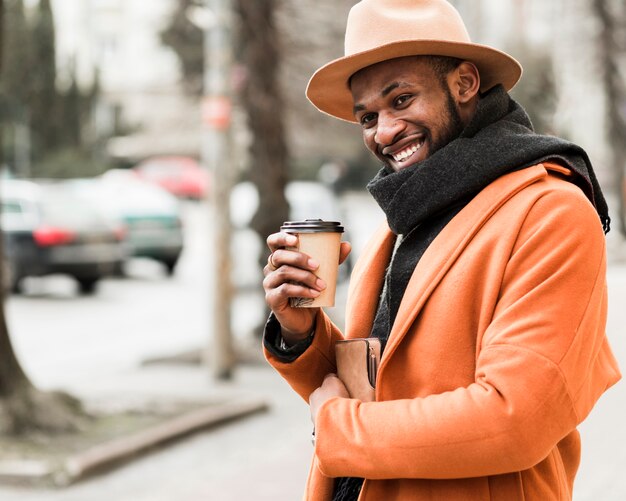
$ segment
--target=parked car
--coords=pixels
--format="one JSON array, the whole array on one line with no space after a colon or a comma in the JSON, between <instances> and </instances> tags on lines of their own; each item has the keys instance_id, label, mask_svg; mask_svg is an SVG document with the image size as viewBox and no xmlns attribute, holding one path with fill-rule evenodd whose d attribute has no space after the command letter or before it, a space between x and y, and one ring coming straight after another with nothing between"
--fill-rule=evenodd
<instances>
[{"instance_id":1,"label":"parked car","mask_svg":"<svg viewBox=\"0 0 626 501\"><path fill-rule=\"evenodd\" d=\"M157 156L146 159L132 168L141 178L158 185L179 198L198 200L204 199L208 193L209 185L209 174L196 160L190 157L178 156Z\"/></svg>"},{"instance_id":2,"label":"parked car","mask_svg":"<svg viewBox=\"0 0 626 501\"><path fill-rule=\"evenodd\" d=\"M4 179L0 186L1 220L6 258L4 265L8 276L7 282L12 291L19 292L22 280L28 276L41 276L59 273L70 275L77 280L80 292L86 294L93 293L99 280L114 273L115 268L125 259L124 235L121 228L114 225L100 214L90 202L77 196L62 183L36 183L28 181Z\"/></svg>"},{"instance_id":3,"label":"parked car","mask_svg":"<svg viewBox=\"0 0 626 501\"><path fill-rule=\"evenodd\" d=\"M148 183L135 176L132 171L115 169L106 173L95 181L97 192L94 197L99 207L113 217L119 218L126 227L126 240L130 256L150 258L161 262L169 275L173 274L184 247L183 221L181 205L178 199L160 187Z\"/></svg>"}]
</instances>

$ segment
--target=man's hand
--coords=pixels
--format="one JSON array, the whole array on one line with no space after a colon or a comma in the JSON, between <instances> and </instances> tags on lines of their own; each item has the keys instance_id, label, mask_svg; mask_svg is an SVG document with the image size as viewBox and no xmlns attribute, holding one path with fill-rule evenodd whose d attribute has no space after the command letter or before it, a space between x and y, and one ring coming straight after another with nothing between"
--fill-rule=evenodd
<instances>
[{"instance_id":1,"label":"man's hand","mask_svg":"<svg viewBox=\"0 0 626 501\"><path fill-rule=\"evenodd\" d=\"M312 392L309 399L311 418L314 424L320 407L328 400L335 397L350 398L348 391L342 381L338 378L336 374L330 373L332 374L327 374L321 386Z\"/></svg>"},{"instance_id":2,"label":"man's hand","mask_svg":"<svg viewBox=\"0 0 626 501\"><path fill-rule=\"evenodd\" d=\"M326 287L326 283L315 275L315 270L319 267L318 263L307 255L292 249L296 246L298 241L297 236L285 233L274 233L266 239L271 252L268 262L263 271L265 277L263 283L266 303L274 313L281 326L283 338L287 344L293 344L305 338L310 334L318 308L294 308L289 305L289 298L294 297L316 298ZM340 252L340 264L346 259L351 249L350 243L342 242Z\"/></svg>"}]
</instances>

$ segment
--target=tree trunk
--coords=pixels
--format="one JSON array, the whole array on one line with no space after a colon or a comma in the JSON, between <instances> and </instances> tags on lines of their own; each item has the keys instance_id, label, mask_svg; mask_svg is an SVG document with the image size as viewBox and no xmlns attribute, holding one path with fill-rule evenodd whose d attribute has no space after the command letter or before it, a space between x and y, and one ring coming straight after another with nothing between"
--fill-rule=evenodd
<instances>
[{"instance_id":1,"label":"tree trunk","mask_svg":"<svg viewBox=\"0 0 626 501\"><path fill-rule=\"evenodd\" d=\"M252 134L250 178L259 191L260 203L251 225L263 240L270 234L278 231L282 222L288 219L289 207L284 192L288 177L288 154L284 126L284 102L278 81L278 75L281 57L278 32L276 28L274 16L276 5L275 0L250 1L246 0L236 0L236 8L240 17L241 58L247 72L247 76L242 96ZM267 257L266 255L261 257L262 263Z\"/></svg>"},{"instance_id":2,"label":"tree trunk","mask_svg":"<svg viewBox=\"0 0 626 501\"><path fill-rule=\"evenodd\" d=\"M78 428L83 415L77 400L72 397L58 392L43 392L38 390L33 386L20 365L15 355L10 339L5 317L4 304L5 295L4 279L4 252L2 235L0 231L0 434L18 434L34 429L50 431L66 431ZM0 123L0 170L4 165L2 121ZM3 25L4 1L0 0L0 48L2 45ZM0 55L0 73L2 70L2 60Z\"/></svg>"},{"instance_id":3,"label":"tree trunk","mask_svg":"<svg viewBox=\"0 0 626 501\"><path fill-rule=\"evenodd\" d=\"M626 52L626 9L622 2L611 2L607 0L593 0L593 7L601 26L599 33L598 51L603 69L603 81L606 99L606 104L609 140L611 151L610 161L614 174L614 184L619 205L619 228L623 236L626 236L625 166L626 150L626 119L623 114L626 106L626 90L620 71L619 62ZM611 10L611 4L616 8Z\"/></svg>"}]
</instances>

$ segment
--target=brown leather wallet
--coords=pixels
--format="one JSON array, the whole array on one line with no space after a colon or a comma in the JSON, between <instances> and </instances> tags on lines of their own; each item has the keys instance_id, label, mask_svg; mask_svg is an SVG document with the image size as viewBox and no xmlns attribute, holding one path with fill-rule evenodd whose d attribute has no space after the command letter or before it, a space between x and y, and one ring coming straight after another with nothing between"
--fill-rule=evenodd
<instances>
[{"instance_id":1,"label":"brown leather wallet","mask_svg":"<svg viewBox=\"0 0 626 501\"><path fill-rule=\"evenodd\" d=\"M366 402L375 401L375 393L376 377L381 355L381 344L379 338L356 338L338 341L335 346L336 354L337 374L346 387L351 397Z\"/></svg>"}]
</instances>

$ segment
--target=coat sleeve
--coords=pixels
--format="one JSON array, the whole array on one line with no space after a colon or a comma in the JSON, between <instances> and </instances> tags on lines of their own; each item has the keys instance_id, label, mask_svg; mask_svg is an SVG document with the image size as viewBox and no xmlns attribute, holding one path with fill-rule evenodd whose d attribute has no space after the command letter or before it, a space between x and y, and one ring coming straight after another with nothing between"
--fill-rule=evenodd
<instances>
[{"instance_id":1,"label":"coat sleeve","mask_svg":"<svg viewBox=\"0 0 626 501\"><path fill-rule=\"evenodd\" d=\"M296 392L308 403L310 394L321 385L325 376L329 373L336 372L334 349L335 342L343 337L341 332L320 308L316 318L314 337L311 344L305 352L292 361L286 361L272 354L268 349L264 347L264 353L267 360L281 375Z\"/></svg>"},{"instance_id":2,"label":"coat sleeve","mask_svg":"<svg viewBox=\"0 0 626 501\"><path fill-rule=\"evenodd\" d=\"M502 277L501 292L491 322L483 334L477 357L474 382L468 386L422 398L363 403L353 399L333 398L320 407L316 424L316 453L321 471L329 477L356 476L373 479L408 478L462 478L492 475L527 469L542 461L557 444L583 420L604 390L620 378L605 337L606 296L604 236L595 211L584 197L556 190L545 194L529 209Z\"/></svg>"}]
</instances>

